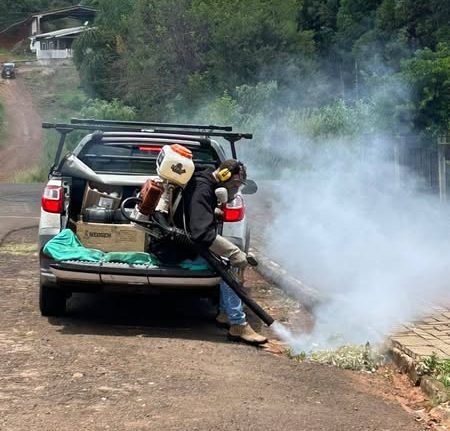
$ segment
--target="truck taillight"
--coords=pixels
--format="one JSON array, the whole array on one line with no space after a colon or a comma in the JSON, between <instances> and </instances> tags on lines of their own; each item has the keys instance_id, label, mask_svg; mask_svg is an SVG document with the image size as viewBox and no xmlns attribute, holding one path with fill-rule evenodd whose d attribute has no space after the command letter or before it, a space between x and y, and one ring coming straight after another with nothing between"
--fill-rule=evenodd
<instances>
[{"instance_id":1,"label":"truck taillight","mask_svg":"<svg viewBox=\"0 0 450 431\"><path fill-rule=\"evenodd\" d=\"M240 221L244 218L245 212L245 207L243 198L239 195L229 203L226 204L223 210L223 222L235 222Z\"/></svg>"},{"instance_id":2,"label":"truck taillight","mask_svg":"<svg viewBox=\"0 0 450 431\"><path fill-rule=\"evenodd\" d=\"M42 209L47 212L54 213L63 213L64 193L64 188L60 186L47 185L44 190L41 201Z\"/></svg>"}]
</instances>

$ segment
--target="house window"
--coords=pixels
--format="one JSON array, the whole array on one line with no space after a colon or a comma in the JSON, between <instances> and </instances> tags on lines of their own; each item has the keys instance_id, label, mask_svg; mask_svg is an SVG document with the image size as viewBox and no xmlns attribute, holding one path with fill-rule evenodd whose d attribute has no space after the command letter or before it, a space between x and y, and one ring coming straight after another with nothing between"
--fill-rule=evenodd
<instances>
[{"instance_id":1,"label":"house window","mask_svg":"<svg viewBox=\"0 0 450 431\"><path fill-rule=\"evenodd\" d=\"M47 42L41 42L41 50L46 50L48 49L47 44Z\"/></svg>"}]
</instances>

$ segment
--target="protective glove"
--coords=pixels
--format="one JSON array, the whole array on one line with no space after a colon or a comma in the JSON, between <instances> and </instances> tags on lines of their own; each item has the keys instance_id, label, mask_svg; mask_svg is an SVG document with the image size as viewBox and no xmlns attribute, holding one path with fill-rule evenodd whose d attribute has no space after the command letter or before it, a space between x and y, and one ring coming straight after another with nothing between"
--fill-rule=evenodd
<instances>
[{"instance_id":1,"label":"protective glove","mask_svg":"<svg viewBox=\"0 0 450 431\"><path fill-rule=\"evenodd\" d=\"M248 265L247 259L247 255L234 244L220 235L217 235L215 239L209 248L210 251L222 257L229 259L231 265L238 268L244 268Z\"/></svg>"},{"instance_id":2,"label":"protective glove","mask_svg":"<svg viewBox=\"0 0 450 431\"><path fill-rule=\"evenodd\" d=\"M224 187L219 187L215 190L215 194L217 199L218 204L223 204L227 203L229 199L228 196L228 192L226 188Z\"/></svg>"}]
</instances>

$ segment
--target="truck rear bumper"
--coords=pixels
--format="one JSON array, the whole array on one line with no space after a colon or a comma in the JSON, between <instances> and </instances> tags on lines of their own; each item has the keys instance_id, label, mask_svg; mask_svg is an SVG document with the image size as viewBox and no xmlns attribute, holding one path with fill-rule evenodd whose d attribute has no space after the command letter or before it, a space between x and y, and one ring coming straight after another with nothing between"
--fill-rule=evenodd
<instances>
[{"instance_id":1,"label":"truck rear bumper","mask_svg":"<svg viewBox=\"0 0 450 431\"><path fill-rule=\"evenodd\" d=\"M85 286L79 290L87 291L91 285L93 291L113 286L117 287L121 286L125 290L134 286L146 287L147 286L189 288L213 287L219 285L220 277L210 271L196 271L177 268L155 268L142 265L113 264L78 262L59 262L50 264L48 268L41 268L41 282L50 285L59 285L80 284Z\"/></svg>"}]
</instances>

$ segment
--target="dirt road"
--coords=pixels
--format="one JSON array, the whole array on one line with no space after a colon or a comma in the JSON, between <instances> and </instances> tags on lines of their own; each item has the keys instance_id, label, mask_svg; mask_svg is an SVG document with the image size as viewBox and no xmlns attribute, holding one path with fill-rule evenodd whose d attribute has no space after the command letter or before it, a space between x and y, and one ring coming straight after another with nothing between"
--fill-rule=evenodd
<instances>
[{"instance_id":1,"label":"dirt road","mask_svg":"<svg viewBox=\"0 0 450 431\"><path fill-rule=\"evenodd\" d=\"M28 169L34 166L38 163L42 150L42 138L41 119L33 105L33 101L30 93L21 78L19 71L17 79L5 80L7 79L0 79L0 99L5 109L5 118L6 126L5 135L2 140L5 144L0 147L0 182L5 182L15 174L20 171Z\"/></svg>"},{"instance_id":2,"label":"dirt road","mask_svg":"<svg viewBox=\"0 0 450 431\"><path fill-rule=\"evenodd\" d=\"M36 253L29 250L37 230L29 230L27 234L17 233L9 236L5 242L20 244L0 252L0 431L59 430L296 430L373 430L412 431L425 429L394 400L381 395L391 393L389 386L375 377L307 363L298 364L284 356L276 356L249 346L227 342L224 331L213 326L213 308L203 301L171 298L132 298L109 296L76 296L70 301L68 317L47 319L40 316L37 304L38 271ZM277 300L273 287L253 273L247 277L256 297L279 318L288 313L282 299ZM303 310L299 310L296 315L304 324L309 319ZM376 384L381 390L373 391Z\"/></svg>"}]
</instances>

